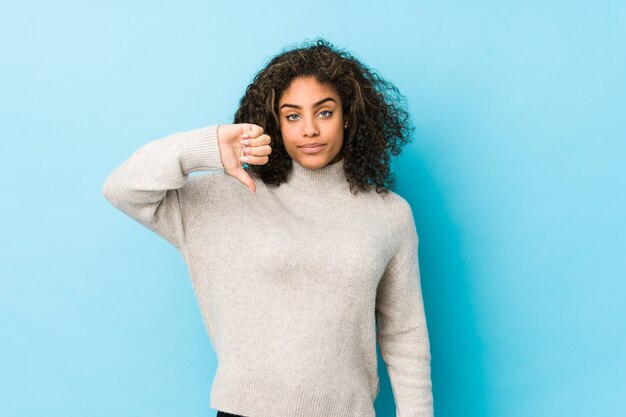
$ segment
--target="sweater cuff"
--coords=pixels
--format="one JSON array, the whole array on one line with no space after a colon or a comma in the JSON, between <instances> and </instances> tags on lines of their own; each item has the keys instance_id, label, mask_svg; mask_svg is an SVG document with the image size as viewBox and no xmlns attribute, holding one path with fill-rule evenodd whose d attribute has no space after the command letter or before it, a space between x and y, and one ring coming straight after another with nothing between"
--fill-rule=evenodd
<instances>
[{"instance_id":1,"label":"sweater cuff","mask_svg":"<svg viewBox=\"0 0 626 417\"><path fill-rule=\"evenodd\" d=\"M217 133L218 124L198 129L179 133L181 142L179 156L182 172L186 175L192 172L198 171L215 170L223 170Z\"/></svg>"}]
</instances>

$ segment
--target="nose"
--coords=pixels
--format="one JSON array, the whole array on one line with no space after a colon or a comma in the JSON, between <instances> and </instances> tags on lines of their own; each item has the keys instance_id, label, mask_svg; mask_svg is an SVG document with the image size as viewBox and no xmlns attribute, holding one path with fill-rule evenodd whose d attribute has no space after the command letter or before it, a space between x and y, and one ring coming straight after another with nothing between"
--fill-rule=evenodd
<instances>
[{"instance_id":1,"label":"nose","mask_svg":"<svg viewBox=\"0 0 626 417\"><path fill-rule=\"evenodd\" d=\"M306 137L312 137L318 135L319 133L316 122L315 118L307 118L305 121L303 135Z\"/></svg>"}]
</instances>

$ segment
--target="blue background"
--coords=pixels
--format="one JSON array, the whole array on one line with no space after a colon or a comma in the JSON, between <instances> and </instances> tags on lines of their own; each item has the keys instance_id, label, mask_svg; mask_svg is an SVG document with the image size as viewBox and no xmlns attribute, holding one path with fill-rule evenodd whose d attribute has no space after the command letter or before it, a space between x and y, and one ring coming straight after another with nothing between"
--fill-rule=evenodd
<instances>
[{"instance_id":1,"label":"blue background","mask_svg":"<svg viewBox=\"0 0 626 417\"><path fill-rule=\"evenodd\" d=\"M407 96L416 130L415 141L395 164L400 192L412 205L420 238L420 266L431 341L435 408L437 417L470 416L617 416L626 408L626 261L624 256L626 225L626 8L623 2L528 1L282 2L154 2L21 1L3 5L0 15L1 174L2 206L0 317L0 414L7 416L214 416L207 402L216 363L182 258L172 246L109 205L100 192L105 176L143 144L174 132L230 121L244 89L264 63L284 46L321 36L350 51L395 84ZM380 369L382 391L375 404L379 417L394 416L395 410L386 370Z\"/></svg>"}]
</instances>

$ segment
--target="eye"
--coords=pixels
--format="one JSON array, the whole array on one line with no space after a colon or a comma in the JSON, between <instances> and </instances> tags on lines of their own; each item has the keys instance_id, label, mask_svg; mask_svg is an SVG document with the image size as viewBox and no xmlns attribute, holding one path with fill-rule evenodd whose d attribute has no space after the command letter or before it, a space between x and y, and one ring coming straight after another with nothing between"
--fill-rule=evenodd
<instances>
[{"instance_id":1,"label":"eye","mask_svg":"<svg viewBox=\"0 0 626 417\"><path fill-rule=\"evenodd\" d=\"M327 118L331 116L333 112L331 111L325 110L321 112L320 111L320 115L324 113L325 113L329 114L326 116L322 116L325 118Z\"/></svg>"},{"instance_id":2,"label":"eye","mask_svg":"<svg viewBox=\"0 0 626 417\"><path fill-rule=\"evenodd\" d=\"M292 116L299 116L296 114L290 114L284 117L286 118L286 119L290 121L296 120L290 117Z\"/></svg>"}]
</instances>

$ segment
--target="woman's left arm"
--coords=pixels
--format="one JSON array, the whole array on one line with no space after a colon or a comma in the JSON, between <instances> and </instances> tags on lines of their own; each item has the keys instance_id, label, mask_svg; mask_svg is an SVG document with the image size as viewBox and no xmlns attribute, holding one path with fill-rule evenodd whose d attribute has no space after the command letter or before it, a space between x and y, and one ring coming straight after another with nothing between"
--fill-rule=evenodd
<instances>
[{"instance_id":1,"label":"woman's left arm","mask_svg":"<svg viewBox=\"0 0 626 417\"><path fill-rule=\"evenodd\" d=\"M434 413L430 363L431 359L429 338L421 289L420 274L418 258L418 237L411 209L408 203L404 199L402 218L403 225L399 237L401 241L397 252L390 262L378 286L376 300L376 317L378 328L377 337L383 359L386 364L391 383L396 404L396 417L432 417Z\"/></svg>"}]
</instances>

